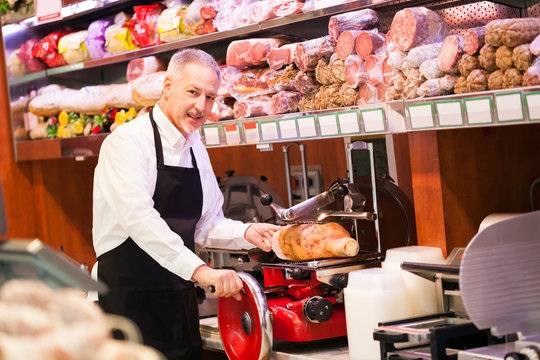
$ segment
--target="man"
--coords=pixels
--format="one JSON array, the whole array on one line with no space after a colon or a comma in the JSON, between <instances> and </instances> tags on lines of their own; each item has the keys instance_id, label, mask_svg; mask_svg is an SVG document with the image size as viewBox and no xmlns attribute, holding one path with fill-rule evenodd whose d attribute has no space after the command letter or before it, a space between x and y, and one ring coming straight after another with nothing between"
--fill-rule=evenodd
<instances>
[{"instance_id":1,"label":"man","mask_svg":"<svg viewBox=\"0 0 540 360\"><path fill-rule=\"evenodd\" d=\"M254 245L266 251L271 249L270 239L280 227L269 224L247 224L223 218L222 208L223 198L198 131L211 111L220 83L219 67L210 55L198 49L186 49L178 52L171 58L164 82L162 96L151 112L117 128L103 143L94 176L93 241L98 258L97 277L108 285L110 291L105 295L99 294L99 303L106 312L122 315L134 320L141 330L145 344L155 347L169 359L197 359L203 357L199 328L198 310L193 282L206 286L213 285L217 296L230 296L241 297L242 282L234 271L213 269L207 266L193 253L195 241L203 246L227 248L244 248Z\"/></svg>"}]
</instances>

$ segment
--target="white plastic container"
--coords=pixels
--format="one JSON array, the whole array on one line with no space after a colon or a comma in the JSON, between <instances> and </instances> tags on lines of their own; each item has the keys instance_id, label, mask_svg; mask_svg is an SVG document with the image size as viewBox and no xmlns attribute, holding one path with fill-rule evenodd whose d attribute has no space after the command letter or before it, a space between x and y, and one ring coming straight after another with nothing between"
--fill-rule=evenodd
<instances>
[{"instance_id":1,"label":"white plastic container","mask_svg":"<svg viewBox=\"0 0 540 360\"><path fill-rule=\"evenodd\" d=\"M405 287L400 272L393 269L369 268L349 273L348 285L344 290L344 296L350 360L373 360L380 359L380 342L373 339L373 332L380 322L404 319L411 316L410 308Z\"/></svg>"},{"instance_id":2,"label":"white plastic container","mask_svg":"<svg viewBox=\"0 0 540 360\"><path fill-rule=\"evenodd\" d=\"M412 306L411 310L413 316L431 315L442 311L442 307L441 300L437 298L437 291L435 282L429 280L405 270L400 270L401 263L405 261L409 262L439 264L445 264L446 262L443 256L441 249L437 247L417 246L406 246L387 250L385 260L382 264L383 268L399 270L403 279L407 291L407 295Z\"/></svg>"}]
</instances>

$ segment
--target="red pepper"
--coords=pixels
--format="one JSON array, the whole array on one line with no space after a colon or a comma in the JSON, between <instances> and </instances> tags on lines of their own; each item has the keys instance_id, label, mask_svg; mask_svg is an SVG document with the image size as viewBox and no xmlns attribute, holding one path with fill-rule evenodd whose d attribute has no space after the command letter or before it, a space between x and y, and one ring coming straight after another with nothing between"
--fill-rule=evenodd
<instances>
[{"instance_id":1,"label":"red pepper","mask_svg":"<svg viewBox=\"0 0 540 360\"><path fill-rule=\"evenodd\" d=\"M98 125L93 128L92 129L92 134L97 134L101 132L101 127Z\"/></svg>"},{"instance_id":2,"label":"red pepper","mask_svg":"<svg viewBox=\"0 0 540 360\"><path fill-rule=\"evenodd\" d=\"M56 117L52 117L51 120L51 125L52 125L56 124L58 120L57 119Z\"/></svg>"}]
</instances>

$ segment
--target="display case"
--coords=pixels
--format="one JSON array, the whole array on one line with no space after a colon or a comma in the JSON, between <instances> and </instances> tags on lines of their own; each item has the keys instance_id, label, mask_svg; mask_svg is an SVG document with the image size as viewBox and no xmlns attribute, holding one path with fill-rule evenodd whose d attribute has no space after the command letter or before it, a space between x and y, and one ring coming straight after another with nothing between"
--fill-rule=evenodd
<instances>
[{"instance_id":1,"label":"display case","mask_svg":"<svg viewBox=\"0 0 540 360\"><path fill-rule=\"evenodd\" d=\"M28 102L38 89L48 84L57 84L76 89L86 86L121 83L126 83L126 67L130 60L152 55L166 61L180 48L197 47L209 52L217 59L224 59L227 47L231 41L242 38L276 36L286 37L294 42L328 35L328 20L332 15L365 8L374 8L379 15L379 31L388 31L396 11L405 7L424 6L436 11L449 26L449 32L455 34L498 18L512 18L524 16L538 16L540 9L534 2L506 0L494 2L454 1L429 2L421 1L353 1L280 18L275 18L225 31L196 36L116 54L97 60L92 60L30 72L8 67L8 82L15 153L17 161L70 157L80 159L98 155L100 146L107 133L66 138L30 140L29 132L40 120L28 111ZM508 125L540 121L540 107L537 100L540 95L540 87L521 88L408 100L402 100L334 109L207 123L201 130L202 139L208 147L244 145L249 144L264 148L275 142L357 136L365 136L437 129ZM19 23L4 25L2 30L6 60L30 38L41 38L52 31L68 27L83 29L96 19L110 18L121 11L130 12L135 5L154 3L149 1L111 1L91 2L96 8L89 10L88 1L65 7L64 20L40 25L32 18Z\"/></svg>"}]
</instances>

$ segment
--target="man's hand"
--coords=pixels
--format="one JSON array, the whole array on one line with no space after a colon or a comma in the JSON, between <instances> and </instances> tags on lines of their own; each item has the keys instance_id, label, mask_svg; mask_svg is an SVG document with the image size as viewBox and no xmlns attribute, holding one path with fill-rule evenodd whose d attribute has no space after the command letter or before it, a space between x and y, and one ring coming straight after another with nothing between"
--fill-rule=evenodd
<instances>
[{"instance_id":1,"label":"man's hand","mask_svg":"<svg viewBox=\"0 0 540 360\"><path fill-rule=\"evenodd\" d=\"M274 236L275 232L279 231L282 227L276 225L265 223L252 223L247 229L243 237L250 243L267 252L272 250L272 245L271 241L273 236Z\"/></svg>"},{"instance_id":2,"label":"man's hand","mask_svg":"<svg viewBox=\"0 0 540 360\"><path fill-rule=\"evenodd\" d=\"M215 295L219 297L234 297L237 301L242 299L241 291L243 288L243 283L242 281L235 271L223 269L214 269L202 264L194 272L191 279L203 286L214 286L215 290Z\"/></svg>"}]
</instances>

